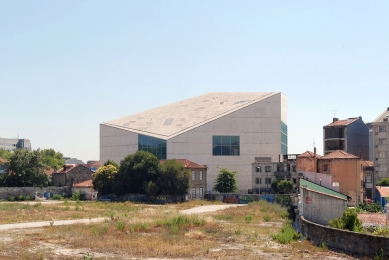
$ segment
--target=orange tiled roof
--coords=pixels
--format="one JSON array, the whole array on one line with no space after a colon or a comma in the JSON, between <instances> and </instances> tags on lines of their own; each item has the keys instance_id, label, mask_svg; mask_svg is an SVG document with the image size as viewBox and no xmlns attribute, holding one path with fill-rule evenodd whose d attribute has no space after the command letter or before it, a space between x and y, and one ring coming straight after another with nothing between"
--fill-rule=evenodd
<instances>
[{"instance_id":1,"label":"orange tiled roof","mask_svg":"<svg viewBox=\"0 0 389 260\"><path fill-rule=\"evenodd\" d=\"M88 187L93 187L92 180L86 180L88 181L81 182L73 185L73 187L86 187L90 188Z\"/></svg>"},{"instance_id":2,"label":"orange tiled roof","mask_svg":"<svg viewBox=\"0 0 389 260\"><path fill-rule=\"evenodd\" d=\"M359 117L355 117L357 118L351 118L343 120L339 120L331 123L325 126L346 126L350 124L359 119Z\"/></svg>"},{"instance_id":3,"label":"orange tiled roof","mask_svg":"<svg viewBox=\"0 0 389 260\"><path fill-rule=\"evenodd\" d=\"M384 214L380 213L358 213L358 219L361 220L362 223L367 224L385 224L386 222L386 218Z\"/></svg>"},{"instance_id":4,"label":"orange tiled roof","mask_svg":"<svg viewBox=\"0 0 389 260\"><path fill-rule=\"evenodd\" d=\"M45 173L50 176L52 176L52 175L54 171L54 170L52 167L51 169L45 170Z\"/></svg>"},{"instance_id":5,"label":"orange tiled roof","mask_svg":"<svg viewBox=\"0 0 389 260\"><path fill-rule=\"evenodd\" d=\"M303 153L298 156L299 159L299 157L304 158L314 158L314 152L308 151L307 151ZM323 156L316 154L316 158L320 158Z\"/></svg>"},{"instance_id":6,"label":"orange tiled roof","mask_svg":"<svg viewBox=\"0 0 389 260\"><path fill-rule=\"evenodd\" d=\"M380 194L382 198L383 197L389 197L389 187L380 186L376 186L376 188Z\"/></svg>"},{"instance_id":7,"label":"orange tiled roof","mask_svg":"<svg viewBox=\"0 0 389 260\"><path fill-rule=\"evenodd\" d=\"M361 158L346 152L342 150L337 150L332 152L328 154L327 154L320 159L356 159Z\"/></svg>"},{"instance_id":8,"label":"orange tiled roof","mask_svg":"<svg viewBox=\"0 0 389 260\"><path fill-rule=\"evenodd\" d=\"M101 166L100 163L100 161L96 161L86 164L87 167L97 167Z\"/></svg>"},{"instance_id":9,"label":"orange tiled roof","mask_svg":"<svg viewBox=\"0 0 389 260\"><path fill-rule=\"evenodd\" d=\"M198 164L189 160L185 159L174 159L177 161L183 163L186 168L191 168L204 169L208 168L206 166ZM162 164L167 160L160 160L160 164Z\"/></svg>"},{"instance_id":10,"label":"orange tiled roof","mask_svg":"<svg viewBox=\"0 0 389 260\"><path fill-rule=\"evenodd\" d=\"M0 162L2 163L6 163L9 162L5 159L1 157L0 158Z\"/></svg>"},{"instance_id":11,"label":"orange tiled roof","mask_svg":"<svg viewBox=\"0 0 389 260\"><path fill-rule=\"evenodd\" d=\"M362 163L363 167L373 167L373 162L371 161L363 161Z\"/></svg>"}]
</instances>

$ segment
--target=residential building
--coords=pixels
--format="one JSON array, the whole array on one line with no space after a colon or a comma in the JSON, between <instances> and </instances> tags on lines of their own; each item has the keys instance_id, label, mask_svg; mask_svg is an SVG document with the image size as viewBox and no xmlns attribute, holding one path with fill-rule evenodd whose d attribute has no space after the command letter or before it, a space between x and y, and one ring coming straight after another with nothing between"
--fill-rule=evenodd
<instances>
[{"instance_id":1,"label":"residential building","mask_svg":"<svg viewBox=\"0 0 389 260\"><path fill-rule=\"evenodd\" d=\"M362 117L356 117L343 120L339 120L338 118L333 118L333 122L323 127L323 143L324 155L332 152L336 150L342 150L354 155L362 158L365 160L369 160L369 129L362 120Z\"/></svg>"},{"instance_id":2,"label":"residential building","mask_svg":"<svg viewBox=\"0 0 389 260\"><path fill-rule=\"evenodd\" d=\"M8 165L8 161L5 159L0 157L0 174L4 173L7 169Z\"/></svg>"},{"instance_id":3,"label":"residential building","mask_svg":"<svg viewBox=\"0 0 389 260\"><path fill-rule=\"evenodd\" d=\"M65 159L65 165L78 164L86 164L83 161L76 158L71 158L67 157L63 159Z\"/></svg>"},{"instance_id":4,"label":"residential building","mask_svg":"<svg viewBox=\"0 0 389 260\"><path fill-rule=\"evenodd\" d=\"M94 172L101 166L100 161L87 161L87 162L86 166L92 170Z\"/></svg>"},{"instance_id":5,"label":"residential building","mask_svg":"<svg viewBox=\"0 0 389 260\"><path fill-rule=\"evenodd\" d=\"M339 191L351 197L352 199L349 203L349 205L355 205L359 202L363 202L363 167L361 158L341 150L337 150L330 153L322 157L318 161L318 173L327 173L333 175L333 186L339 186Z\"/></svg>"},{"instance_id":6,"label":"residential building","mask_svg":"<svg viewBox=\"0 0 389 260\"><path fill-rule=\"evenodd\" d=\"M309 221L323 225L327 225L329 220L337 218L342 217L343 213L347 208L347 203L351 198L345 194L339 192L320 185L302 178L301 177L300 184L300 195L299 210L299 214Z\"/></svg>"},{"instance_id":7,"label":"residential building","mask_svg":"<svg viewBox=\"0 0 389 260\"><path fill-rule=\"evenodd\" d=\"M4 149L10 151L12 151L16 149L24 149L31 150L31 144L30 140L26 139L21 139L17 138L13 139L4 138L0 138L0 149Z\"/></svg>"},{"instance_id":8,"label":"residential building","mask_svg":"<svg viewBox=\"0 0 389 260\"><path fill-rule=\"evenodd\" d=\"M140 150L151 152L161 159L184 158L207 166L207 187L212 188L220 167L238 172L238 186L241 193L247 193L252 187L252 163L256 157L270 157L270 161L277 161L280 154L287 154L287 97L279 92L268 92L264 93L210 93L147 111L106 122L100 124L100 162L110 159L118 163L126 156Z\"/></svg>"},{"instance_id":9,"label":"residential building","mask_svg":"<svg viewBox=\"0 0 389 260\"><path fill-rule=\"evenodd\" d=\"M379 204L380 204L382 208L383 210L385 206L388 202L389 192L389 187L381 186L377 186L376 185L375 190L376 195L374 201Z\"/></svg>"},{"instance_id":10,"label":"residential building","mask_svg":"<svg viewBox=\"0 0 389 260\"><path fill-rule=\"evenodd\" d=\"M304 177L304 174L309 172L316 173L317 173L317 159L322 157L323 156L317 154L316 152L316 148L314 148L314 152L308 151L305 152L299 155L296 160L296 171L297 187L299 187L299 181L300 177Z\"/></svg>"},{"instance_id":11,"label":"residential building","mask_svg":"<svg viewBox=\"0 0 389 260\"><path fill-rule=\"evenodd\" d=\"M198 164L189 160L185 159L174 159L177 161L183 164L185 168L188 168L191 173L191 183L189 193L190 193L192 198L199 199L200 199L204 198L204 194L207 193L207 166ZM167 160L160 160L160 164L162 164Z\"/></svg>"},{"instance_id":12,"label":"residential building","mask_svg":"<svg viewBox=\"0 0 389 260\"><path fill-rule=\"evenodd\" d=\"M72 189L72 193L76 192L80 192L80 196L82 200L97 200L97 195L98 193L95 189L94 191L92 180L87 180L82 182L74 184L73 183Z\"/></svg>"},{"instance_id":13,"label":"residential building","mask_svg":"<svg viewBox=\"0 0 389 260\"><path fill-rule=\"evenodd\" d=\"M385 111L378 116L372 123L372 127L374 134L373 142L374 166L375 173L374 176L374 183L377 184L381 179L389 177L389 117L389 107Z\"/></svg>"},{"instance_id":14,"label":"residential building","mask_svg":"<svg viewBox=\"0 0 389 260\"><path fill-rule=\"evenodd\" d=\"M256 194L263 193L272 193L274 192L271 188L272 181L277 180L286 180L291 181L296 185L296 159L299 154L287 154L279 157L279 161L275 162L271 162L268 158L259 157L255 158L256 162L252 163L252 181L253 185L252 188L252 192Z\"/></svg>"},{"instance_id":15,"label":"residential building","mask_svg":"<svg viewBox=\"0 0 389 260\"><path fill-rule=\"evenodd\" d=\"M92 179L92 175L93 173L89 168L82 164L77 164L79 165L64 165L63 168L52 173L52 185L60 187L64 186L68 186L70 188L75 184L83 182Z\"/></svg>"},{"instance_id":16,"label":"residential building","mask_svg":"<svg viewBox=\"0 0 389 260\"><path fill-rule=\"evenodd\" d=\"M374 195L373 197L374 192L374 188L376 184L375 182L374 184L374 166L372 161L364 161L362 162L363 168L363 181L364 187L363 185L364 191L364 199L374 199Z\"/></svg>"}]
</instances>

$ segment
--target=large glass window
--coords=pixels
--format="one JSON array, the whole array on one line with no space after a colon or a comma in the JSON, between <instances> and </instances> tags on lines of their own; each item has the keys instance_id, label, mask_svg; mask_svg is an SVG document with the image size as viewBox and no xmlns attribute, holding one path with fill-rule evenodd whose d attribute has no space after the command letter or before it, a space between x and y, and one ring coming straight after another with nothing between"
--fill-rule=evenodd
<instances>
[{"instance_id":1,"label":"large glass window","mask_svg":"<svg viewBox=\"0 0 389 260\"><path fill-rule=\"evenodd\" d=\"M212 138L213 146L213 150L212 152L214 156L239 156L240 154L240 137L238 136L213 136Z\"/></svg>"},{"instance_id":2,"label":"large glass window","mask_svg":"<svg viewBox=\"0 0 389 260\"><path fill-rule=\"evenodd\" d=\"M287 131L287 125L283 122L281 120L281 154L288 154L288 148Z\"/></svg>"},{"instance_id":3,"label":"large glass window","mask_svg":"<svg viewBox=\"0 0 389 260\"><path fill-rule=\"evenodd\" d=\"M159 159L166 159L166 140L156 138L144 135L138 134L138 150L141 150L149 152L155 155Z\"/></svg>"}]
</instances>

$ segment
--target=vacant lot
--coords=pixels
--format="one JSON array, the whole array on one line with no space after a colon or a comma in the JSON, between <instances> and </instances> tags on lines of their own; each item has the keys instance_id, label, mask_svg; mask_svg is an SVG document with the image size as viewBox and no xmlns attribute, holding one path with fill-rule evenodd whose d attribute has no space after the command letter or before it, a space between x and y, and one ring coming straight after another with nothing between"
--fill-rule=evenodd
<instances>
[{"instance_id":1,"label":"vacant lot","mask_svg":"<svg viewBox=\"0 0 389 260\"><path fill-rule=\"evenodd\" d=\"M269 204L265 201L253 203L243 207L233 208L212 212L204 212L200 215L184 215L180 211L199 206L208 205L213 203L201 201L171 205L158 206L122 203L80 202L65 201L57 204L38 203L34 204L10 203L0 203L0 224L36 221L51 221L70 219L106 217L105 221L100 223L86 224L76 224L64 226L54 226L0 232L0 259L93 259L122 259L145 259L149 258L160 259L295 259L306 258L329 259L352 259L347 255L333 252L326 249L313 246L307 241L297 242L287 245L280 244L272 240L272 234L279 233L287 219L286 209L274 204Z\"/></svg>"}]
</instances>

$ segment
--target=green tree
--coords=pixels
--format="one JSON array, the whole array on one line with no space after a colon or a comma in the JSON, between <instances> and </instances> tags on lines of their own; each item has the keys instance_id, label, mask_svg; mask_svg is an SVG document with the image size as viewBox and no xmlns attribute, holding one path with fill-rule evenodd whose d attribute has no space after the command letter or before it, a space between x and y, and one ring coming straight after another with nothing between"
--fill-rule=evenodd
<instances>
[{"instance_id":1,"label":"green tree","mask_svg":"<svg viewBox=\"0 0 389 260\"><path fill-rule=\"evenodd\" d=\"M284 193L289 193L293 191L293 182L284 180L280 180L277 185L277 188L279 192Z\"/></svg>"},{"instance_id":2,"label":"green tree","mask_svg":"<svg viewBox=\"0 0 389 260\"><path fill-rule=\"evenodd\" d=\"M342 217L340 218L334 219L329 221L328 224L330 227L347 230L356 232L360 232L364 230L363 229L362 222L358 219L356 211L353 209L348 209L346 210L345 210Z\"/></svg>"},{"instance_id":3,"label":"green tree","mask_svg":"<svg viewBox=\"0 0 389 260\"><path fill-rule=\"evenodd\" d=\"M154 155L148 152L142 151L138 151L135 153L127 156L121 161L114 189L116 194L119 195L126 193L145 193L144 187L151 181L155 183L159 172L159 163L158 158Z\"/></svg>"},{"instance_id":4,"label":"green tree","mask_svg":"<svg viewBox=\"0 0 389 260\"><path fill-rule=\"evenodd\" d=\"M49 168L54 168L58 169L62 168L65 162L64 157L63 159L63 154L59 152L57 152L53 149L43 149L45 150L41 150L41 155L44 162L48 167Z\"/></svg>"},{"instance_id":5,"label":"green tree","mask_svg":"<svg viewBox=\"0 0 389 260\"><path fill-rule=\"evenodd\" d=\"M110 160L107 160L104 164L104 166L111 165L113 165L117 170L118 172L119 168L119 165L112 160L108 159Z\"/></svg>"},{"instance_id":6,"label":"green tree","mask_svg":"<svg viewBox=\"0 0 389 260\"><path fill-rule=\"evenodd\" d=\"M276 180L273 180L271 184L271 188L275 191L278 192L278 186L279 180L275 179Z\"/></svg>"},{"instance_id":7,"label":"green tree","mask_svg":"<svg viewBox=\"0 0 389 260\"><path fill-rule=\"evenodd\" d=\"M213 186L213 191L219 192L222 193L232 193L238 191L237 182L236 175L237 177L237 172L230 171L224 168L219 169L219 173L216 178L214 188Z\"/></svg>"},{"instance_id":8,"label":"green tree","mask_svg":"<svg viewBox=\"0 0 389 260\"><path fill-rule=\"evenodd\" d=\"M146 194L152 197L156 196L159 190L159 188L156 183L155 183L151 181L144 187L144 189Z\"/></svg>"},{"instance_id":9,"label":"green tree","mask_svg":"<svg viewBox=\"0 0 389 260\"><path fill-rule=\"evenodd\" d=\"M377 184L377 186L389 186L389 178L384 178L380 180Z\"/></svg>"},{"instance_id":10,"label":"green tree","mask_svg":"<svg viewBox=\"0 0 389 260\"><path fill-rule=\"evenodd\" d=\"M12 154L11 152L2 148L0 148L0 157L4 159L9 160L11 158Z\"/></svg>"},{"instance_id":11,"label":"green tree","mask_svg":"<svg viewBox=\"0 0 389 260\"><path fill-rule=\"evenodd\" d=\"M187 193L190 186L191 174L188 168L185 167L183 163L179 162L174 159L170 159L165 161L161 166L157 181L157 185L159 189L160 193L173 195L178 196L183 195Z\"/></svg>"},{"instance_id":12,"label":"green tree","mask_svg":"<svg viewBox=\"0 0 389 260\"><path fill-rule=\"evenodd\" d=\"M15 187L47 187L49 183L49 179L47 174L45 173L46 165L45 165L39 150L29 151L25 149L15 149L9 161L9 166L7 170L7 173L2 175L0 181L2 186Z\"/></svg>"},{"instance_id":13,"label":"green tree","mask_svg":"<svg viewBox=\"0 0 389 260\"><path fill-rule=\"evenodd\" d=\"M116 177L118 172L116 167L110 164L106 165L108 166L102 166L98 168L96 172L92 175L92 182L95 190L99 192L99 194L103 195L107 194L111 194L113 193L113 189L115 182Z\"/></svg>"}]
</instances>

